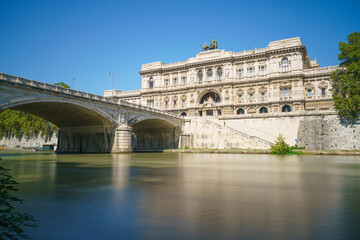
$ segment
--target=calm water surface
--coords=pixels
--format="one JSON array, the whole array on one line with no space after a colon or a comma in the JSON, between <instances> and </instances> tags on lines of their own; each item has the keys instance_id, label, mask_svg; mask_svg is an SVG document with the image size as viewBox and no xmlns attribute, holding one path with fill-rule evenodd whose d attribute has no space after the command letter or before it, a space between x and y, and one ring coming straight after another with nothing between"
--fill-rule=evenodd
<instances>
[{"instance_id":1,"label":"calm water surface","mask_svg":"<svg viewBox=\"0 0 360 240\"><path fill-rule=\"evenodd\" d=\"M27 232L34 240L107 239L285 239L360 239L360 157L322 156L290 156L282 157L265 155L207 154L146 154L58 155L47 153L9 154L3 152L0 156L11 170L12 174L20 184L18 196L26 200L20 208L37 218L37 228L28 228Z\"/></svg>"}]
</instances>

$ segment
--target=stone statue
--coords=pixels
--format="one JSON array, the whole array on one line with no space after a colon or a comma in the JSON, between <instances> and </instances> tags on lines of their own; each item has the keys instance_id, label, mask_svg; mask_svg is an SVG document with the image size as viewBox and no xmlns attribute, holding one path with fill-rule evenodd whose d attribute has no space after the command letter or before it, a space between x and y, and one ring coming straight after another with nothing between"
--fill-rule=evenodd
<instances>
[{"instance_id":1,"label":"stone statue","mask_svg":"<svg viewBox=\"0 0 360 240\"><path fill-rule=\"evenodd\" d=\"M201 47L204 51L216 49L218 48L218 44L217 39L213 40L210 40L210 46L207 46L206 42L204 42L204 46L202 43L201 46Z\"/></svg>"},{"instance_id":2,"label":"stone statue","mask_svg":"<svg viewBox=\"0 0 360 240\"><path fill-rule=\"evenodd\" d=\"M208 47L205 41L204 43L204 47L201 43L201 48L205 51L209 50L209 45Z\"/></svg>"}]
</instances>

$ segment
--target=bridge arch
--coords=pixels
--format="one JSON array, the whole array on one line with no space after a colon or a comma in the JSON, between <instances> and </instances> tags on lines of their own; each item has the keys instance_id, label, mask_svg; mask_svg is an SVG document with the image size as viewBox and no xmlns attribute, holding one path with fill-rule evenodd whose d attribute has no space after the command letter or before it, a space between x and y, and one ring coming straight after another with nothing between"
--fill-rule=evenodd
<instances>
[{"instance_id":1,"label":"bridge arch","mask_svg":"<svg viewBox=\"0 0 360 240\"><path fill-rule=\"evenodd\" d=\"M133 149L136 151L145 151L143 150L160 151L170 148L178 148L181 131L181 125L170 119L166 119L161 117L155 116L145 116L134 119L128 123L132 127L133 137Z\"/></svg>"},{"instance_id":2,"label":"bridge arch","mask_svg":"<svg viewBox=\"0 0 360 240\"><path fill-rule=\"evenodd\" d=\"M102 120L106 120L108 125L112 125L116 126L117 122L115 118L111 116L107 113L98 108L95 108L84 103L75 101L71 101L66 99L50 98L18 98L16 99L12 99L6 103L0 105L2 111L9 109L16 110L33 114L49 121L60 127L67 124L60 121L61 118L58 118L60 109L65 110L65 109L70 111L66 113L71 113L72 115L67 114L67 118L71 117L73 119L79 121L83 120L78 118L80 113L76 110L86 110L87 115L91 113L103 118ZM80 112L84 114L84 111Z\"/></svg>"},{"instance_id":3,"label":"bridge arch","mask_svg":"<svg viewBox=\"0 0 360 240\"><path fill-rule=\"evenodd\" d=\"M61 129L58 137L58 152L71 152L75 153L80 152L94 153L101 152L110 152L114 139L114 130L117 126L117 122L114 117L100 109L89 105L83 102L79 102L73 99L43 98L27 96L24 96L6 100L8 101L0 105L1 112L7 109L16 110L29 113L38 116L51 122L58 126Z\"/></svg>"}]
</instances>

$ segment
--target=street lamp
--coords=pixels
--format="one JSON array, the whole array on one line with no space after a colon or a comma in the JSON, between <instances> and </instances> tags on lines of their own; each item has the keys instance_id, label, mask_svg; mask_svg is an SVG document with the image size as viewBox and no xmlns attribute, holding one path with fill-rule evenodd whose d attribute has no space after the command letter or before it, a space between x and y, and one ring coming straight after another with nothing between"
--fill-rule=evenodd
<instances>
[{"instance_id":1,"label":"street lamp","mask_svg":"<svg viewBox=\"0 0 360 240\"><path fill-rule=\"evenodd\" d=\"M113 73L110 69L109 74L109 76L112 76L112 89L114 89L114 71Z\"/></svg>"}]
</instances>

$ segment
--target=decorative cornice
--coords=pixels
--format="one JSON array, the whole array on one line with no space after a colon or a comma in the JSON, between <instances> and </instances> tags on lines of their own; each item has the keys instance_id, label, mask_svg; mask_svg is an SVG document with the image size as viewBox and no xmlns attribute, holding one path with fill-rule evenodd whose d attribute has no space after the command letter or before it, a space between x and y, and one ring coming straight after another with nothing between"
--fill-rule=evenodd
<instances>
[{"instance_id":1,"label":"decorative cornice","mask_svg":"<svg viewBox=\"0 0 360 240\"><path fill-rule=\"evenodd\" d=\"M248 55L225 57L224 57L217 59L213 59L205 61L201 61L193 63L186 63L182 65L178 66L172 66L161 68L152 69L139 71L140 76L141 75L149 74L162 73L176 71L187 70L185 69L200 67L210 65L215 65L221 63L228 62L233 63L231 62L243 61L254 60L258 59L265 58L271 55L282 54L294 52L300 52L305 54L306 50L305 46L301 45L301 46L290 47L272 50L268 50L264 52L259 53L255 53Z\"/></svg>"}]
</instances>

